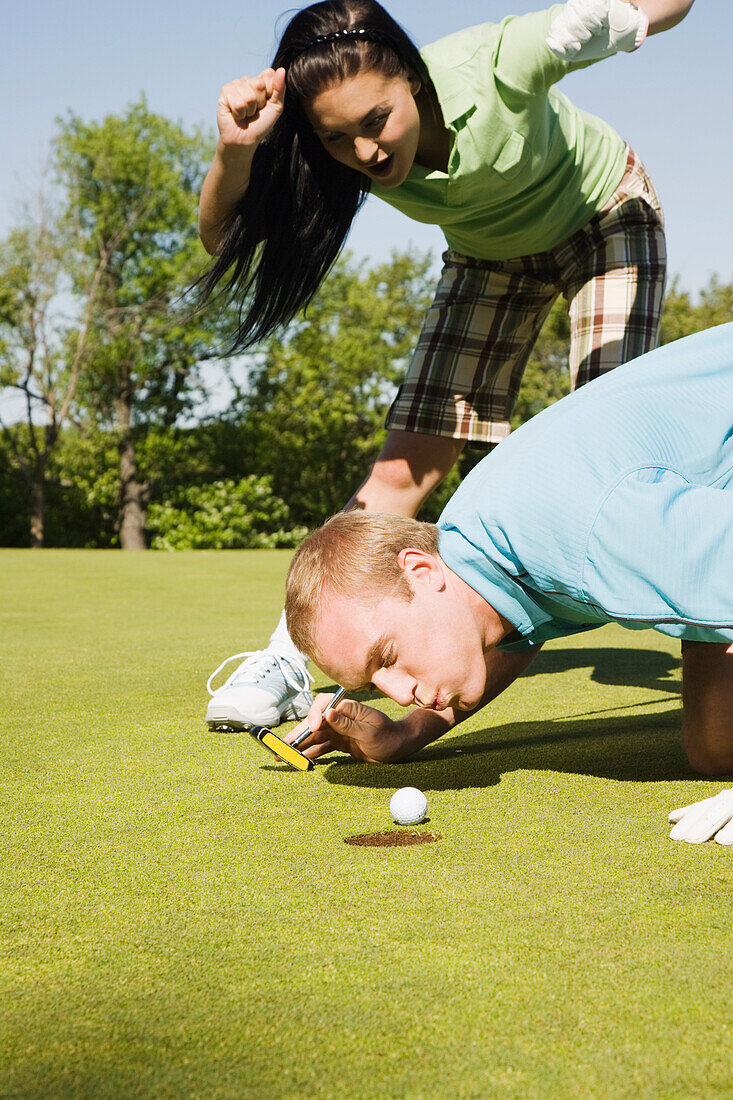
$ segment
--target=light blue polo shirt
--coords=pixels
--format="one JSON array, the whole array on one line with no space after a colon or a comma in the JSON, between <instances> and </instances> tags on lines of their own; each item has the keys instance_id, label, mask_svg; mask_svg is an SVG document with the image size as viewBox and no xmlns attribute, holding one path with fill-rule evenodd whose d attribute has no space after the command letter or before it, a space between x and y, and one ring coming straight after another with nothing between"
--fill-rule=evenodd
<instances>
[{"instance_id":1,"label":"light blue polo shirt","mask_svg":"<svg viewBox=\"0 0 733 1100\"><path fill-rule=\"evenodd\" d=\"M733 642L733 324L726 324L659 348L588 384L523 425L475 467L451 499L438 522L440 554L446 563L518 629L501 646L521 650L545 640L614 622L631 629L652 628L683 639L713 642Z\"/></svg>"}]
</instances>

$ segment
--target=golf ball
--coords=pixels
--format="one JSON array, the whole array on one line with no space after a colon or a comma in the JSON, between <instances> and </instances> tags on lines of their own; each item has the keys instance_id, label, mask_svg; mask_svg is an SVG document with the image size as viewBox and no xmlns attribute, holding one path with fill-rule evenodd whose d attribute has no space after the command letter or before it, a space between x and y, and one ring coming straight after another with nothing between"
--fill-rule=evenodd
<instances>
[{"instance_id":1,"label":"golf ball","mask_svg":"<svg viewBox=\"0 0 733 1100\"><path fill-rule=\"evenodd\" d=\"M395 792L390 801L390 812L395 822L401 825L413 825L421 822L426 818L428 807L428 802L424 793L415 787L404 787Z\"/></svg>"}]
</instances>

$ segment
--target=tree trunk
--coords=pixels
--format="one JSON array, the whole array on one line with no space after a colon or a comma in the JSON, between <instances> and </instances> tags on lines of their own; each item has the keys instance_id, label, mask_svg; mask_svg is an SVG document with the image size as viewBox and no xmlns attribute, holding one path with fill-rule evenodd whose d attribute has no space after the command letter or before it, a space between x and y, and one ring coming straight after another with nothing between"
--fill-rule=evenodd
<instances>
[{"instance_id":1,"label":"tree trunk","mask_svg":"<svg viewBox=\"0 0 733 1100\"><path fill-rule=\"evenodd\" d=\"M44 469L36 466L33 471L30 495L30 542L31 548L42 548L44 544L45 498L45 480Z\"/></svg>"},{"instance_id":2,"label":"tree trunk","mask_svg":"<svg viewBox=\"0 0 733 1100\"><path fill-rule=\"evenodd\" d=\"M126 395L115 400L115 408L117 427L119 434L119 467L121 483L121 500L120 545L123 550L146 550L145 531L145 488L138 479L136 459L131 429L131 417L130 402Z\"/></svg>"}]
</instances>

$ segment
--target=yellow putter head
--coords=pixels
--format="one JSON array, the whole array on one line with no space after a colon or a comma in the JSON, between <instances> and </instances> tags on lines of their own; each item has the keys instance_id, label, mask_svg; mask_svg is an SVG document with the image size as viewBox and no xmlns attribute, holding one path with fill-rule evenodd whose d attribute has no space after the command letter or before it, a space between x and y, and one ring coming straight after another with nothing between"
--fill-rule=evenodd
<instances>
[{"instance_id":1,"label":"yellow putter head","mask_svg":"<svg viewBox=\"0 0 733 1100\"><path fill-rule=\"evenodd\" d=\"M266 749L292 767L301 771L313 770L314 762L297 749L283 740L266 727L260 726L253 726L249 731L250 735Z\"/></svg>"}]
</instances>

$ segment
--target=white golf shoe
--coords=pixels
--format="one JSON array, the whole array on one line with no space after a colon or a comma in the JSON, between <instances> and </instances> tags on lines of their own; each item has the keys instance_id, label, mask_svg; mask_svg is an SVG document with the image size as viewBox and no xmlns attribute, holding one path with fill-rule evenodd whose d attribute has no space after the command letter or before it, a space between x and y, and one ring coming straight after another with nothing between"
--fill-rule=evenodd
<instances>
[{"instance_id":1,"label":"white golf shoe","mask_svg":"<svg viewBox=\"0 0 733 1100\"><path fill-rule=\"evenodd\" d=\"M275 726L286 721L303 719L314 701L309 685L313 680L304 663L296 654L286 655L270 649L235 654L226 659L209 677L207 688L211 696L206 713L206 721L210 729L229 730L242 730L254 725ZM210 687L214 679L230 661L245 658L218 690Z\"/></svg>"}]
</instances>

